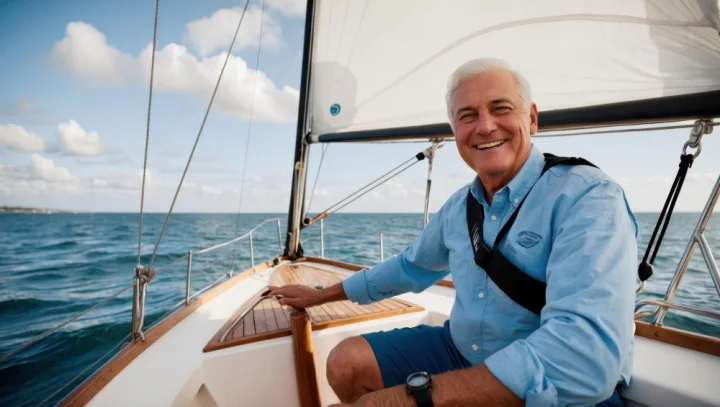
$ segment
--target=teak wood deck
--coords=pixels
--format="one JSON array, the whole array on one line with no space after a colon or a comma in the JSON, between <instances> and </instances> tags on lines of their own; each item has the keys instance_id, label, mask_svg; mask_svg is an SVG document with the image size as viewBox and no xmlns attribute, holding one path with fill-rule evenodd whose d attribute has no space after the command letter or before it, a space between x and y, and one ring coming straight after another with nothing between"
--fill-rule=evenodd
<instances>
[{"instance_id":1,"label":"teak wood deck","mask_svg":"<svg viewBox=\"0 0 720 407\"><path fill-rule=\"evenodd\" d=\"M264 289L246 303L230 318L205 347L203 351L207 352L264 340L291 335L290 322L290 309L279 304L278 300L269 297L258 301ZM359 305L347 300L329 303L307 308L308 313L313 331L332 327L408 313L422 311L423 307L398 299L387 299L368 305ZM271 276L270 285L279 286L298 284L328 287L342 281L346 276L335 272L307 265L296 264L279 266Z\"/></svg>"}]
</instances>

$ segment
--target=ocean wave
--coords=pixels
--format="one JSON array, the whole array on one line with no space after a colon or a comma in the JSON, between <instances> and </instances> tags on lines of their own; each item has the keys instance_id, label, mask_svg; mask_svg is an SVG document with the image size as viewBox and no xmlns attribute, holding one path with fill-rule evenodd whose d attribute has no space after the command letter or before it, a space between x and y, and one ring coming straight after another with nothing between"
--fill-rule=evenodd
<instances>
[{"instance_id":1,"label":"ocean wave","mask_svg":"<svg viewBox=\"0 0 720 407\"><path fill-rule=\"evenodd\" d=\"M64 240L62 241L56 242L38 247L35 248L38 250L59 250L75 248L80 245L74 240Z\"/></svg>"}]
</instances>

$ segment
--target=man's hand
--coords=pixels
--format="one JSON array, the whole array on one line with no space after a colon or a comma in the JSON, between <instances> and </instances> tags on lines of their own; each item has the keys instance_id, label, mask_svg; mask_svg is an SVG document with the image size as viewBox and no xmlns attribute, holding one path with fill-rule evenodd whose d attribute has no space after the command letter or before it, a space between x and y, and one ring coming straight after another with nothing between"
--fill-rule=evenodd
<instances>
[{"instance_id":1,"label":"man's hand","mask_svg":"<svg viewBox=\"0 0 720 407\"><path fill-rule=\"evenodd\" d=\"M306 308L322 304L328 302L337 301L347 299L341 283L331 287L322 289L317 289L302 285L290 285L279 287L269 286L270 292L267 296L274 296L281 297L278 302L282 305L288 305L297 308Z\"/></svg>"},{"instance_id":2,"label":"man's hand","mask_svg":"<svg viewBox=\"0 0 720 407\"><path fill-rule=\"evenodd\" d=\"M280 305L287 305L298 308L306 308L317 305L322 304L324 297L321 290L320 290L303 285L286 285L288 286L278 287L269 286L270 292L267 296L278 296Z\"/></svg>"}]
</instances>

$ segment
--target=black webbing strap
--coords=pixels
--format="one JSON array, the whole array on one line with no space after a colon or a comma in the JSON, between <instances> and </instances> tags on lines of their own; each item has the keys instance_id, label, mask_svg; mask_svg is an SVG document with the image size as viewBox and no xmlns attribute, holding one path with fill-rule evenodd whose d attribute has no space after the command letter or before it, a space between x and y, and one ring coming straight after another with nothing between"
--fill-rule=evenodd
<instances>
[{"instance_id":1,"label":"black webbing strap","mask_svg":"<svg viewBox=\"0 0 720 407\"><path fill-rule=\"evenodd\" d=\"M693 155L689 154L682 154L680 158L679 169L669 193L644 255L643 261L639 264L638 271L638 276L641 281L645 281L653 275L653 268L652 263L654 262L670 220L673 210L686 176L688 169L692 166L693 160ZM648 259L658 231L662 224L662 229L649 261Z\"/></svg>"},{"instance_id":2,"label":"black webbing strap","mask_svg":"<svg viewBox=\"0 0 720 407\"><path fill-rule=\"evenodd\" d=\"M468 190L467 203L467 219L471 244L473 248L475 263L484 270L496 285L515 302L534 313L539 315L545 304L545 298L546 284L531 277L509 261L499 250L499 244L511 228L526 198L524 198L499 232L491 249L485 243L483 237L484 210L482 206ZM545 165L541 175L538 179L551 167L562 164L569 165L583 165L596 166L585 159L573 157L559 157L545 152Z\"/></svg>"}]
</instances>

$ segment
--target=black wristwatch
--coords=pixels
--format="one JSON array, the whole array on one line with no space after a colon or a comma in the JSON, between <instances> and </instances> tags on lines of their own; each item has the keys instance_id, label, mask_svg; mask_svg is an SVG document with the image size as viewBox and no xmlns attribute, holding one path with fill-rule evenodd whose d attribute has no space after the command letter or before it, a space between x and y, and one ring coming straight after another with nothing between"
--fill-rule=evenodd
<instances>
[{"instance_id":1,"label":"black wristwatch","mask_svg":"<svg viewBox=\"0 0 720 407\"><path fill-rule=\"evenodd\" d=\"M433 407L432 396L431 397L432 381L430 375L425 372L417 372L409 375L406 380L406 388L409 394L415 398L419 407Z\"/></svg>"}]
</instances>

